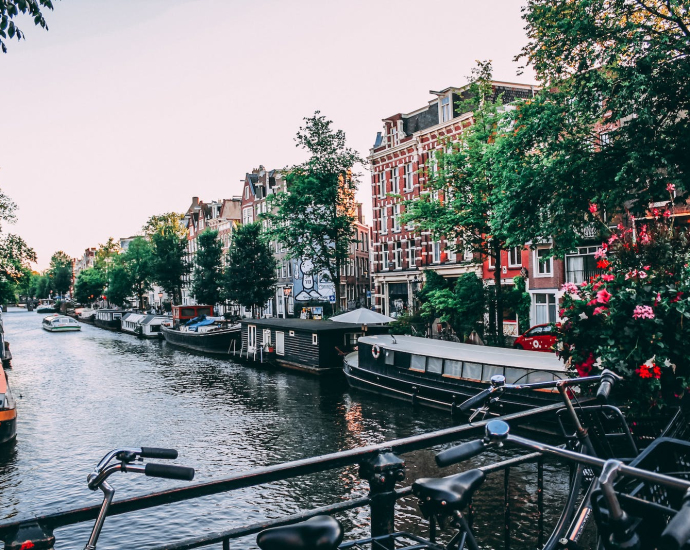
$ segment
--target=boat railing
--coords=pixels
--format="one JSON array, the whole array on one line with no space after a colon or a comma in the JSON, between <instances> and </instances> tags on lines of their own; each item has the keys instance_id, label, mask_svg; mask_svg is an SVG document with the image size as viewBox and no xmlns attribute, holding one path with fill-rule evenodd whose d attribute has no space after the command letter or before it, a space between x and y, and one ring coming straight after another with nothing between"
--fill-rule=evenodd
<instances>
[{"instance_id":1,"label":"boat railing","mask_svg":"<svg viewBox=\"0 0 690 550\"><path fill-rule=\"evenodd\" d=\"M173 540L156 547L152 550L184 550L218 545L229 550L231 541L254 534L268 527L290 524L321 514L337 514L357 508L370 507L370 536L384 536L395 532L396 512L399 499L411 496L411 486L396 487L405 476L405 461L398 456L471 437L483 432L487 420L367 446L258 468L221 479L130 498L113 502L109 512L110 516L131 513L156 507L244 489L324 472L338 477L345 467L359 466L359 477L368 483L368 494L279 518L200 535L182 540ZM0 523L0 537L6 548L50 548L54 541L54 530L70 525L95 521L101 506L88 507L54 512L42 516L11 520ZM481 467L488 474L503 474L504 549L511 548L511 513L516 504L511 487L511 469L529 463L537 463L533 471L536 476L536 520L535 541L540 547L544 539L544 458L537 452ZM504 416L513 426L529 420L534 416L552 414L563 405L555 404ZM137 541L131 540L129 546L138 547ZM521 476L524 484L524 471ZM470 519L473 513L470 507Z\"/></svg>"}]
</instances>

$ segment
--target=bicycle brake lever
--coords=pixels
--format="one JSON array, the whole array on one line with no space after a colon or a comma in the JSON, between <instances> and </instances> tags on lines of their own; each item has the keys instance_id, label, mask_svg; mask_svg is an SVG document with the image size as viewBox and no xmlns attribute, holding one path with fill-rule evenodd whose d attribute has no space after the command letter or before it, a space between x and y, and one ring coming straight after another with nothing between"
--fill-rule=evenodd
<instances>
[{"instance_id":1,"label":"bicycle brake lever","mask_svg":"<svg viewBox=\"0 0 690 550\"><path fill-rule=\"evenodd\" d=\"M481 407L476 409L469 418L468 423L471 424L475 417L479 415L480 414L482 414L482 420L484 419L489 410L489 405L485 405Z\"/></svg>"}]
</instances>

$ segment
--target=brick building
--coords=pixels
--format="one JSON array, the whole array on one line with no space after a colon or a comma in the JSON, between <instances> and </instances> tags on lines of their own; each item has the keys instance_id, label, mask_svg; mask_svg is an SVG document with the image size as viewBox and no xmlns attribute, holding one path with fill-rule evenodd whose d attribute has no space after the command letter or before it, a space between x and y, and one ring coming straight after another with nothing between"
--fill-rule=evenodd
<instances>
[{"instance_id":1,"label":"brick building","mask_svg":"<svg viewBox=\"0 0 690 550\"><path fill-rule=\"evenodd\" d=\"M382 313L395 317L411 306L414 293L424 278L423 271L433 269L448 278L455 278L470 271L482 276L483 267L475 263L471 253L456 253L454 249L462 249L462 243L449 243L444 239L435 241L429 231L419 231L400 222L404 210L403 201L418 199L424 187L428 170L435 170L435 151L443 147L443 141L457 139L463 129L471 125L471 112L462 111L461 103L467 88L450 87L440 91L431 91L432 97L425 106L408 113L399 113L384 119L384 129L378 135L368 158L371 175L373 222L372 227L374 306ZM537 89L528 85L494 82L493 86L496 94L503 94L503 102L507 104L517 99L532 97ZM506 283L512 283L512 279L506 272Z\"/></svg>"}]
</instances>

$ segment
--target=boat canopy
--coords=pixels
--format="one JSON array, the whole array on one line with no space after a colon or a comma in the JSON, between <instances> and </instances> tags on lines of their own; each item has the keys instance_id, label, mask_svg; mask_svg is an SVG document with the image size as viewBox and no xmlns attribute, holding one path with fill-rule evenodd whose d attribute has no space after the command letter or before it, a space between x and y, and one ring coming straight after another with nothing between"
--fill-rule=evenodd
<instances>
[{"instance_id":1,"label":"boat canopy","mask_svg":"<svg viewBox=\"0 0 690 550\"><path fill-rule=\"evenodd\" d=\"M189 321L185 324L189 330L194 330L200 327L212 325L217 321L215 319L204 316L200 318L196 318Z\"/></svg>"},{"instance_id":2,"label":"boat canopy","mask_svg":"<svg viewBox=\"0 0 690 550\"><path fill-rule=\"evenodd\" d=\"M558 371L565 371L564 364L554 355L540 352L517 350L487 346L481 346L402 335L377 335L358 338L359 343L371 345L377 345L384 349L415 355L476 363L535 370Z\"/></svg>"},{"instance_id":3,"label":"boat canopy","mask_svg":"<svg viewBox=\"0 0 690 550\"><path fill-rule=\"evenodd\" d=\"M129 313L123 316L123 321L131 322L132 323L136 323L134 324L141 322L146 316L146 315L134 313Z\"/></svg>"},{"instance_id":4,"label":"boat canopy","mask_svg":"<svg viewBox=\"0 0 690 550\"><path fill-rule=\"evenodd\" d=\"M150 314L145 316L140 322L140 324L145 325L159 325L163 323L172 321L172 317Z\"/></svg>"}]
</instances>

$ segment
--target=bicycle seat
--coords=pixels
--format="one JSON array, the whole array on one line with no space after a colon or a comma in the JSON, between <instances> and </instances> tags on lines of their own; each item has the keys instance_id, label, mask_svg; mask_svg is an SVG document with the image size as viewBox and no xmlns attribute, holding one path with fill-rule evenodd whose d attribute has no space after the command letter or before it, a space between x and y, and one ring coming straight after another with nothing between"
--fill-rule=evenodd
<instances>
[{"instance_id":1,"label":"bicycle seat","mask_svg":"<svg viewBox=\"0 0 690 550\"><path fill-rule=\"evenodd\" d=\"M296 524L272 528L260 532L257 536L257 544L263 550L336 550L343 538L344 533L342 526L338 520L326 515L320 515Z\"/></svg>"},{"instance_id":2,"label":"bicycle seat","mask_svg":"<svg viewBox=\"0 0 690 550\"><path fill-rule=\"evenodd\" d=\"M433 514L450 512L464 509L470 502L474 493L485 480L485 473L477 468L456 475L443 478L423 478L413 482L412 491L429 513Z\"/></svg>"}]
</instances>

